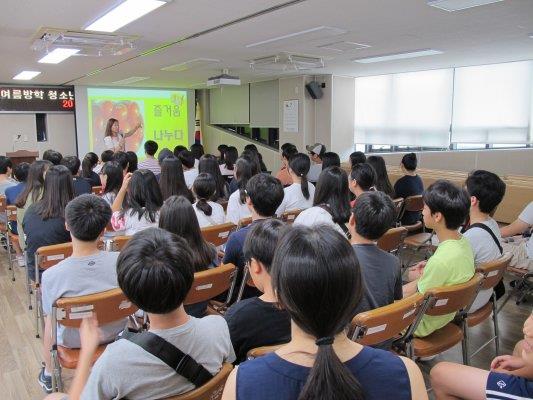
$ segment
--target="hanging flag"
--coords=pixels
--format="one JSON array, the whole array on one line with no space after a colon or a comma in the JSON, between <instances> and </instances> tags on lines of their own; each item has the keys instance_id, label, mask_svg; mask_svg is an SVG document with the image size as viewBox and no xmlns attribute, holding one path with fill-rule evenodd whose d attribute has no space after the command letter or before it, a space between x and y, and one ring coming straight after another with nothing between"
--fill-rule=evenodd
<instances>
[{"instance_id":1,"label":"hanging flag","mask_svg":"<svg viewBox=\"0 0 533 400\"><path fill-rule=\"evenodd\" d=\"M195 115L195 144L201 144L202 138L200 120L201 122L201 110L199 102L197 100L196 104Z\"/></svg>"}]
</instances>

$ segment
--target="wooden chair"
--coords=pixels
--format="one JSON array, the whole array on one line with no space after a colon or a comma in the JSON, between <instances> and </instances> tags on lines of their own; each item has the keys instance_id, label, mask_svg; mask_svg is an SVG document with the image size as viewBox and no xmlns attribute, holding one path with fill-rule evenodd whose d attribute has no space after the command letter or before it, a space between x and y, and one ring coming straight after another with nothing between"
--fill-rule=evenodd
<instances>
[{"instance_id":1,"label":"wooden chair","mask_svg":"<svg viewBox=\"0 0 533 400\"><path fill-rule=\"evenodd\" d=\"M492 290L492 300L479 309L471 313L467 311L462 315L463 319L463 331L465 346L469 350L469 341L468 328L476 326L488 319L492 314L494 332L494 336L486 342L472 354L467 353L467 365L469 365L471 358L493 341L495 344L496 356L499 355L499 332L496 305L497 303L496 296L493 290L496 285L502 280L512 257L512 254L505 254L497 260L491 262L480 264L475 270L483 275L484 279L481 285L481 290Z\"/></svg>"},{"instance_id":2,"label":"wooden chair","mask_svg":"<svg viewBox=\"0 0 533 400\"><path fill-rule=\"evenodd\" d=\"M429 298L421 293L415 293L413 295L383 307L357 314L353 319L348 333L352 340L364 345L372 346L393 339L400 338L402 332L406 331L417 319L424 310L424 307Z\"/></svg>"},{"instance_id":3,"label":"wooden chair","mask_svg":"<svg viewBox=\"0 0 533 400\"><path fill-rule=\"evenodd\" d=\"M93 313L97 313L98 324L103 325L125 319L134 314L139 309L126 298L120 288L110 290L89 295L57 299L52 308L52 343L51 352L53 369L52 376L52 387L62 392L61 367L75 369L79 360L80 349L72 349L57 345L57 323L67 328L79 328L83 318L90 317ZM93 364L105 349L106 345L100 345L97 349L93 358L92 362Z\"/></svg>"},{"instance_id":4,"label":"wooden chair","mask_svg":"<svg viewBox=\"0 0 533 400\"><path fill-rule=\"evenodd\" d=\"M281 220L286 223L288 224L292 224L296 218L302 211L301 209L295 209L293 210L289 210L285 212L281 215Z\"/></svg>"},{"instance_id":5,"label":"wooden chair","mask_svg":"<svg viewBox=\"0 0 533 400\"><path fill-rule=\"evenodd\" d=\"M473 277L466 283L429 289L426 294L430 299L423 315L436 316L442 316L448 314L461 312L466 309L471 305L480 289L483 279L483 275L479 273L475 273ZM464 345L464 337L462 328L452 321L443 327L437 330L425 337L415 337L407 346L407 352L410 357L427 357L436 355L462 342L463 346L463 361L465 365L468 358L467 351ZM409 334L414 334L418 324L413 324Z\"/></svg>"},{"instance_id":6,"label":"wooden chair","mask_svg":"<svg viewBox=\"0 0 533 400\"><path fill-rule=\"evenodd\" d=\"M40 287L40 271L43 271L53 266L72 255L72 243L67 243L45 246L38 248L34 256L35 258L35 280L33 285L33 289L35 294L35 319L36 337L39 338L39 320L44 330L44 321L42 307L42 303Z\"/></svg>"},{"instance_id":7,"label":"wooden chair","mask_svg":"<svg viewBox=\"0 0 533 400\"><path fill-rule=\"evenodd\" d=\"M377 246L381 249L387 252L395 253L397 254L401 248L404 240L406 238L408 231L403 227L399 227L395 228L390 228L377 242Z\"/></svg>"},{"instance_id":8,"label":"wooden chair","mask_svg":"<svg viewBox=\"0 0 533 400\"><path fill-rule=\"evenodd\" d=\"M223 314L226 310L234 290L236 273L236 267L232 264L225 264L218 267L195 273L193 285L184 301L184 305L191 305L209 301L228 290L228 296L226 302L222 304L213 302L208 305L208 314Z\"/></svg>"},{"instance_id":9,"label":"wooden chair","mask_svg":"<svg viewBox=\"0 0 533 400\"><path fill-rule=\"evenodd\" d=\"M221 370L209 381L204 385L189 392L179 395L162 399L163 400L219 400L221 399L225 384L230 374L233 369L233 365L229 363L224 363Z\"/></svg>"},{"instance_id":10,"label":"wooden chair","mask_svg":"<svg viewBox=\"0 0 533 400\"><path fill-rule=\"evenodd\" d=\"M283 346L285 344L280 344L276 345L266 346L259 347L252 349L247 352L247 360L250 360L266 355L266 354L274 352Z\"/></svg>"},{"instance_id":11,"label":"wooden chair","mask_svg":"<svg viewBox=\"0 0 533 400\"><path fill-rule=\"evenodd\" d=\"M229 237L230 233L236 229L236 225L230 222L222 224L208 227L206 227L201 230L203 238L208 242L218 247L224 245L227 241Z\"/></svg>"},{"instance_id":12,"label":"wooden chair","mask_svg":"<svg viewBox=\"0 0 533 400\"><path fill-rule=\"evenodd\" d=\"M417 195L413 196L410 196L404 199L404 203L401 214L399 217L400 221L406 212L422 212L424 206L423 199L422 195ZM414 224L410 225L402 225L410 232L416 231L423 228L423 224L422 221L419 221Z\"/></svg>"},{"instance_id":13,"label":"wooden chair","mask_svg":"<svg viewBox=\"0 0 533 400\"><path fill-rule=\"evenodd\" d=\"M103 187L101 186L93 186L92 189L92 193L99 196L101 195L103 191Z\"/></svg>"},{"instance_id":14,"label":"wooden chair","mask_svg":"<svg viewBox=\"0 0 533 400\"><path fill-rule=\"evenodd\" d=\"M12 258L17 256L13 254L13 248L12 246L14 242L18 242L18 236L13 233L9 231L9 230L6 224L6 243L8 255L8 261L9 269L11 272L12 277L12 281L15 281L15 275L13 263L14 259ZM6 207L5 212L7 223L17 223L17 209L15 205L10 205Z\"/></svg>"},{"instance_id":15,"label":"wooden chair","mask_svg":"<svg viewBox=\"0 0 533 400\"><path fill-rule=\"evenodd\" d=\"M252 218L251 216L249 217L242 218L241 221L240 219L237 225L238 229L242 228L251 224L252 222Z\"/></svg>"},{"instance_id":16,"label":"wooden chair","mask_svg":"<svg viewBox=\"0 0 533 400\"><path fill-rule=\"evenodd\" d=\"M109 251L120 251L124 248L131 238L131 236L114 236L107 241L106 245L106 249Z\"/></svg>"}]
</instances>

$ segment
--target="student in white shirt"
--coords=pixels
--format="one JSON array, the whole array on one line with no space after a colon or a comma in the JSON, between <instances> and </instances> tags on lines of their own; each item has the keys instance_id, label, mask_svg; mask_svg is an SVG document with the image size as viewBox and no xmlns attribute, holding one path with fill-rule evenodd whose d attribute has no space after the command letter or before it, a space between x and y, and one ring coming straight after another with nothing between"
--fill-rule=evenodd
<instances>
[{"instance_id":1,"label":"student in white shirt","mask_svg":"<svg viewBox=\"0 0 533 400\"><path fill-rule=\"evenodd\" d=\"M310 168L308 175L308 180L313 183L318 181L320 175L322 170L322 157L326 151L326 147L322 144L318 143L314 143L316 144L306 146L306 148L309 153L310 158L313 163Z\"/></svg>"},{"instance_id":2,"label":"student in white shirt","mask_svg":"<svg viewBox=\"0 0 533 400\"><path fill-rule=\"evenodd\" d=\"M248 181L252 176L252 166L245 158L238 158L235 164L234 176L238 186L238 190L235 191L230 195L227 206L227 210L226 221L236 224L242 219L251 216L251 212L246 203L246 185Z\"/></svg>"},{"instance_id":3,"label":"student in white shirt","mask_svg":"<svg viewBox=\"0 0 533 400\"><path fill-rule=\"evenodd\" d=\"M181 161L184 173L184 177L187 187L187 188L191 189L193 184L195 180L198 175L198 170L195 166L195 159L193 155L190 151L185 150L180 152L178 157Z\"/></svg>"},{"instance_id":4,"label":"student in white shirt","mask_svg":"<svg viewBox=\"0 0 533 400\"><path fill-rule=\"evenodd\" d=\"M288 171L292 179L293 183L284 189L284 197L282 203L275 213L279 216L278 217L287 211L299 209L303 210L312 206L315 192L315 186L307 181L307 177L310 167L310 158L305 154L301 153L297 153L290 158L288 167Z\"/></svg>"},{"instance_id":5,"label":"student in white shirt","mask_svg":"<svg viewBox=\"0 0 533 400\"><path fill-rule=\"evenodd\" d=\"M326 224L331 226L348 237L348 229L346 225L350 217L350 211L348 181L347 173L339 167L330 167L321 172L317 185L312 207L302 211L294 221L294 225L302 225L311 226L319 224Z\"/></svg>"},{"instance_id":6,"label":"student in white shirt","mask_svg":"<svg viewBox=\"0 0 533 400\"><path fill-rule=\"evenodd\" d=\"M504 251L512 253L513 256L510 263L510 266L526 269L530 272L533 272L533 234L528 241L522 241L518 243L504 243ZM533 226L533 200L525 208L515 221L511 224L501 229L501 233L502 237L508 237L521 234L525 231Z\"/></svg>"},{"instance_id":7,"label":"student in white shirt","mask_svg":"<svg viewBox=\"0 0 533 400\"><path fill-rule=\"evenodd\" d=\"M236 161L238 158L238 151L236 147L230 145L224 152L224 162L220 166L220 171L223 176L234 176L235 166Z\"/></svg>"},{"instance_id":8,"label":"student in white shirt","mask_svg":"<svg viewBox=\"0 0 533 400\"><path fill-rule=\"evenodd\" d=\"M223 207L219 204L210 200L216 191L216 184L214 179L209 173L201 173L195 180L193 186L193 192L197 200L194 204L194 210L201 228L222 224L225 222L225 215Z\"/></svg>"}]
</instances>

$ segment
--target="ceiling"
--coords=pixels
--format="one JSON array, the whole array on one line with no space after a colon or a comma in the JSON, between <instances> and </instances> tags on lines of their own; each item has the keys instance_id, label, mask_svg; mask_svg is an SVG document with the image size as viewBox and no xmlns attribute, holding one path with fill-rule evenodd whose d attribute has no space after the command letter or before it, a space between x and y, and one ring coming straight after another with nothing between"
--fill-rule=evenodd
<instances>
[{"instance_id":1,"label":"ceiling","mask_svg":"<svg viewBox=\"0 0 533 400\"><path fill-rule=\"evenodd\" d=\"M453 13L426 6L426 0L256 0L175 0L122 28L116 33L139 36L136 49L122 56L72 57L57 65L37 64L39 55L30 49L34 35L43 27L82 29L121 1L117 0L89 0L83 1L61 0L3 0L0 18L0 83L24 83L11 78L23 69L43 71L31 84L112 85L112 82L135 76L151 78L129 85L141 87L202 87L207 78L218 74L224 67L245 82L265 80L292 73L259 72L249 69L249 59L285 52L324 57L326 68L304 71L308 74L332 74L356 76L533 59L533 4L533 0L509 0ZM355 64L352 59L431 48L443 51L441 55L371 64ZM218 59L218 63L181 72L162 71L161 68L198 58ZM362 43L371 47L341 52L327 49L319 46L340 41ZM252 47L245 45L311 29L313 33ZM145 51L167 44L163 49L141 56ZM326 34L334 30L317 27L335 28L335 35Z\"/></svg>"}]
</instances>

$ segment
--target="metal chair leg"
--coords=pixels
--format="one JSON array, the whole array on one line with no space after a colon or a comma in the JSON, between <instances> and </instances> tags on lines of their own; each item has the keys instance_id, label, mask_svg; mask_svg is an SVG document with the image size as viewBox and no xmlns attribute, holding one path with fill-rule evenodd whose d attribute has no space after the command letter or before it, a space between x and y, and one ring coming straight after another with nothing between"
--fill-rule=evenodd
<instances>
[{"instance_id":1,"label":"metal chair leg","mask_svg":"<svg viewBox=\"0 0 533 400\"><path fill-rule=\"evenodd\" d=\"M492 316L494 328L494 336L495 346L496 355L497 357L500 353L499 344L499 332L498 317L496 307L496 296L494 292L493 291L492 302Z\"/></svg>"},{"instance_id":2,"label":"metal chair leg","mask_svg":"<svg viewBox=\"0 0 533 400\"><path fill-rule=\"evenodd\" d=\"M465 321L463 321L463 333L462 348L463 364L466 365L470 365L470 359L468 349L468 345L469 345L468 341L469 337L468 332L468 328Z\"/></svg>"}]
</instances>

